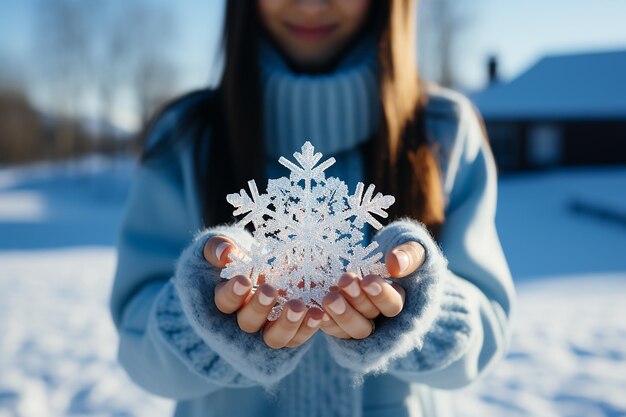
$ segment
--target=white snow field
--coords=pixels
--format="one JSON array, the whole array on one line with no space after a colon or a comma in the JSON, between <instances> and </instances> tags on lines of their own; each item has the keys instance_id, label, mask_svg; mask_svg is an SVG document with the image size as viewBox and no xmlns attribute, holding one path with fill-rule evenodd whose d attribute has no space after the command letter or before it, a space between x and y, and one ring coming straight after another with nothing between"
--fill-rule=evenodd
<instances>
[{"instance_id":1,"label":"white snow field","mask_svg":"<svg viewBox=\"0 0 626 417\"><path fill-rule=\"evenodd\" d=\"M459 416L543 416L618 417L626 414L626 273L608 275L584 275L524 283L518 285L519 299L511 348L505 361L495 366L487 376L468 388L458 392L457 412Z\"/></svg>"},{"instance_id":2,"label":"white snow field","mask_svg":"<svg viewBox=\"0 0 626 417\"><path fill-rule=\"evenodd\" d=\"M114 239L132 174L130 161L115 164L93 157L67 165L40 165L0 170L0 417L113 416L121 417L140 416L163 417L172 415L172 402L149 395L133 385L116 362L116 337L107 306L115 263ZM556 171L507 177L500 179L498 227L516 282L519 295L511 351L481 381L453 393L458 416L626 416L626 275L626 167Z\"/></svg>"},{"instance_id":3,"label":"white snow field","mask_svg":"<svg viewBox=\"0 0 626 417\"><path fill-rule=\"evenodd\" d=\"M107 301L115 264L115 251L111 248L94 248L87 248L0 252L0 378L0 416L48 417L59 416L167 416L172 407L169 402L145 394L131 383L123 371L116 363L116 335L107 306Z\"/></svg>"}]
</instances>

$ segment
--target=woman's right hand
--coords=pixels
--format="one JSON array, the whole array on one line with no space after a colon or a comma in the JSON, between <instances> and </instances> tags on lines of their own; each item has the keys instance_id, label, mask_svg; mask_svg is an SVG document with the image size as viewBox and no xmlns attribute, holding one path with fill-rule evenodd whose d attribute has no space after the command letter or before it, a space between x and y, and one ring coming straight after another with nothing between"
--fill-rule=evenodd
<instances>
[{"instance_id":1,"label":"woman's right hand","mask_svg":"<svg viewBox=\"0 0 626 417\"><path fill-rule=\"evenodd\" d=\"M278 295L277 290L267 283L261 284L252 294L252 281L247 277L240 275L228 279L224 279L216 285L214 301L220 311L226 314L236 313L239 327L245 332L254 333L263 328L263 339L268 346L275 349L286 347L296 347L307 341L318 329L325 313L319 308L307 308L301 300L290 300L286 303L280 317L274 321L268 321L267 318L275 304ZM239 252L237 247L229 238L222 236L216 236L207 240L203 251L205 259L215 267L222 268L230 261L229 254Z\"/></svg>"}]
</instances>

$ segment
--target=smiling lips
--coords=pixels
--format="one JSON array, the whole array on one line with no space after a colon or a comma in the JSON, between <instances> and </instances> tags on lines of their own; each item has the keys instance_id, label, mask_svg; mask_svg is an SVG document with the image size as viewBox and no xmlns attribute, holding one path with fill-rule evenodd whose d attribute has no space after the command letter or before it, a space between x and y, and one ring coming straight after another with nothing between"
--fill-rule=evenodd
<instances>
[{"instance_id":1,"label":"smiling lips","mask_svg":"<svg viewBox=\"0 0 626 417\"><path fill-rule=\"evenodd\" d=\"M336 24L321 25L315 26L303 26L289 23L285 23L285 25L295 36L304 40L311 41L315 41L323 39L329 35L337 28Z\"/></svg>"}]
</instances>

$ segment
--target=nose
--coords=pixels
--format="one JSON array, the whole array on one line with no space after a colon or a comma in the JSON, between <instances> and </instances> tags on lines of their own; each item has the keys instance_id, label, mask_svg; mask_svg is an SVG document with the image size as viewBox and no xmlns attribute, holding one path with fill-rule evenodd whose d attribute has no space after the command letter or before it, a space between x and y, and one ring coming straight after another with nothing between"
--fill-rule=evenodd
<instances>
[{"instance_id":1,"label":"nose","mask_svg":"<svg viewBox=\"0 0 626 417\"><path fill-rule=\"evenodd\" d=\"M328 6L329 0L296 0L296 2L302 12L311 15L316 15L324 11L324 9Z\"/></svg>"}]
</instances>

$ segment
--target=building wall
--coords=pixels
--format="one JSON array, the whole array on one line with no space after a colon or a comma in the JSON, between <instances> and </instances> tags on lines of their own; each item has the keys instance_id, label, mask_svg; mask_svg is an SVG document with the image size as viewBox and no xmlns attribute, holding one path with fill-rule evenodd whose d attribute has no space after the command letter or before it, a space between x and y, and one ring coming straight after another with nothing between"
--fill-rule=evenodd
<instances>
[{"instance_id":1,"label":"building wall","mask_svg":"<svg viewBox=\"0 0 626 417\"><path fill-rule=\"evenodd\" d=\"M521 157L522 151L522 142L523 126L519 123L508 121L501 121L493 122L485 121L491 147L495 156L499 171L512 171L519 170L523 162Z\"/></svg>"},{"instance_id":2,"label":"building wall","mask_svg":"<svg viewBox=\"0 0 626 417\"><path fill-rule=\"evenodd\" d=\"M626 164L626 121L612 120L565 121L561 120L526 121L500 120L494 121L486 120L486 128L500 172L522 171L562 166L596 165L607 164Z\"/></svg>"},{"instance_id":3,"label":"building wall","mask_svg":"<svg viewBox=\"0 0 626 417\"><path fill-rule=\"evenodd\" d=\"M611 164L626 164L626 120L622 121L614 120L612 121L576 121L568 122L564 124L566 143L564 151L565 165L584 165Z\"/></svg>"}]
</instances>

